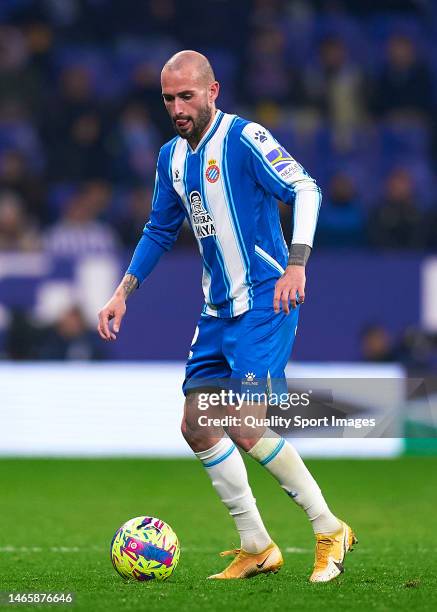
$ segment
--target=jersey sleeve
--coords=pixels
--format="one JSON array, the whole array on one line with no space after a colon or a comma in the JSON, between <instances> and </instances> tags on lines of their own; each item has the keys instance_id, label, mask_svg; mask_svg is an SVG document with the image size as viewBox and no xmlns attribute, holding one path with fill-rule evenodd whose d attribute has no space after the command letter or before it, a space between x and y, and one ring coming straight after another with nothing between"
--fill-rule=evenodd
<instances>
[{"instance_id":1,"label":"jersey sleeve","mask_svg":"<svg viewBox=\"0 0 437 612\"><path fill-rule=\"evenodd\" d=\"M149 221L145 225L142 236L137 245L126 273L134 275L141 284L154 268L164 252L171 249L176 240L185 217L184 212L172 185L168 166L165 162L165 156L161 150L158 160L152 203L152 208Z\"/></svg>"},{"instance_id":2,"label":"jersey sleeve","mask_svg":"<svg viewBox=\"0 0 437 612\"><path fill-rule=\"evenodd\" d=\"M305 244L312 247L321 201L321 191L315 181L304 169L278 142L263 126L255 123L248 123L241 133L241 141L247 146L249 155L248 164L252 177L267 193L288 204L294 204L294 226L292 244Z\"/></svg>"}]
</instances>

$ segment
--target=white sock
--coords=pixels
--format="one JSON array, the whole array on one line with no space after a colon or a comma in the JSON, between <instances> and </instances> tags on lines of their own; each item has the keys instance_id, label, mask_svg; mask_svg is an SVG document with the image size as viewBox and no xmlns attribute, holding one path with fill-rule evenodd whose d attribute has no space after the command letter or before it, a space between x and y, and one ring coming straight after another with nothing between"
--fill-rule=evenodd
<instances>
[{"instance_id":1,"label":"white sock","mask_svg":"<svg viewBox=\"0 0 437 612\"><path fill-rule=\"evenodd\" d=\"M315 533L331 534L340 529L341 523L329 509L319 487L293 446L280 437L270 431L268 437L262 437L248 453L268 470L278 481L287 494L306 512Z\"/></svg>"},{"instance_id":2,"label":"white sock","mask_svg":"<svg viewBox=\"0 0 437 612\"><path fill-rule=\"evenodd\" d=\"M225 504L234 520L241 539L241 548L248 552L257 553L265 550L270 543L271 539L264 525L256 505L256 501L249 486L245 465L239 451L230 438L224 436L218 443L208 450L195 453L204 465L221 500Z\"/></svg>"}]
</instances>

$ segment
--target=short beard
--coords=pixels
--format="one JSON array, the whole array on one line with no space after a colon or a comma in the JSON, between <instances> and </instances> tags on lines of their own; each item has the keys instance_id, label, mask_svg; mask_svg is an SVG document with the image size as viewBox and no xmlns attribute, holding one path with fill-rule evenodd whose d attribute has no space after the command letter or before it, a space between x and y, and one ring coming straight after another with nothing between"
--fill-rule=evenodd
<instances>
[{"instance_id":1,"label":"short beard","mask_svg":"<svg viewBox=\"0 0 437 612\"><path fill-rule=\"evenodd\" d=\"M176 131L180 137L184 138L190 142L198 143L200 140L203 132L211 119L212 113L212 109L206 106L199 111L198 117L196 121L192 120L193 127L190 133L185 135L181 134L177 128L175 123L174 126Z\"/></svg>"}]
</instances>

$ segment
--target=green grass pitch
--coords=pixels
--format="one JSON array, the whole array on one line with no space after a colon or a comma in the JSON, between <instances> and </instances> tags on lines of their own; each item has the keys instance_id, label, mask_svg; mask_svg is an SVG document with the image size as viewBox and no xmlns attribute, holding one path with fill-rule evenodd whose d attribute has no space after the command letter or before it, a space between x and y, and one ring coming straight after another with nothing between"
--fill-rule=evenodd
<instances>
[{"instance_id":1,"label":"green grass pitch","mask_svg":"<svg viewBox=\"0 0 437 612\"><path fill-rule=\"evenodd\" d=\"M216 496L201 465L194 460L123 459L103 460L68 460L4 459L0 461L1 515L0 548L0 590L18 592L76 592L75 610L97 611L146 610L154 611L289 610L437 610L437 532L435 519L437 511L437 457L407 457L394 460L313 460L308 463L333 510L354 528L360 541L353 552L347 556L345 573L336 581L323 585L311 585L308 580L313 560L313 536L305 516L282 491L270 475L252 461L248 462L249 475L259 507L272 536L284 551L285 565L280 573L239 581L206 581L206 576L221 569L227 560L219 557L218 552L238 545L232 521ZM113 571L108 552L112 534L125 520L143 514L157 516L170 523L177 533L182 545L180 564L171 579L163 583L126 583ZM20 604L15 609L44 609Z\"/></svg>"}]
</instances>

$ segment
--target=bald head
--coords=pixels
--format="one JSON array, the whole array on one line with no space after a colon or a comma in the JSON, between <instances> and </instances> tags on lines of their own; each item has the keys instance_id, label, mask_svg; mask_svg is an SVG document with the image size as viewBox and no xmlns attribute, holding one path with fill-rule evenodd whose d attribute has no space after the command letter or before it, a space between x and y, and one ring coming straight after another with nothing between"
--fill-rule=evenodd
<instances>
[{"instance_id":1,"label":"bald head","mask_svg":"<svg viewBox=\"0 0 437 612\"><path fill-rule=\"evenodd\" d=\"M175 54L167 61L162 70L161 77L167 72L183 71L192 75L190 76L204 86L207 86L215 82L215 76L213 70L207 57L200 53L192 50L185 50Z\"/></svg>"},{"instance_id":2,"label":"bald head","mask_svg":"<svg viewBox=\"0 0 437 612\"><path fill-rule=\"evenodd\" d=\"M190 145L195 148L213 120L216 112L215 101L219 93L219 85L215 78L214 73L208 60L204 55L192 50L186 50L173 55L165 64L161 73L161 83L163 100L177 133L183 138L187 139Z\"/></svg>"}]
</instances>

